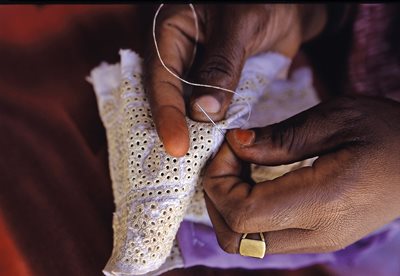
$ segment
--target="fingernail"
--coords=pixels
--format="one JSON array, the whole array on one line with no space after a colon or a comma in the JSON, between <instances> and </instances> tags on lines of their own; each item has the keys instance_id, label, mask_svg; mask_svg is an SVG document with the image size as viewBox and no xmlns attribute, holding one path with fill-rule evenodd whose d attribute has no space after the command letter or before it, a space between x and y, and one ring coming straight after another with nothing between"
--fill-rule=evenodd
<instances>
[{"instance_id":1,"label":"fingernail","mask_svg":"<svg viewBox=\"0 0 400 276\"><path fill-rule=\"evenodd\" d=\"M201 106L207 113L217 113L220 111L221 107L221 105L217 99L212 96L208 95L204 95L206 96L202 96L196 100L194 107L197 111L201 111L201 110L197 105L197 104Z\"/></svg>"},{"instance_id":2,"label":"fingernail","mask_svg":"<svg viewBox=\"0 0 400 276\"><path fill-rule=\"evenodd\" d=\"M255 132L252 130L246 130L238 129L234 131L234 137L237 142L242 145L248 146L253 144L255 140Z\"/></svg>"}]
</instances>

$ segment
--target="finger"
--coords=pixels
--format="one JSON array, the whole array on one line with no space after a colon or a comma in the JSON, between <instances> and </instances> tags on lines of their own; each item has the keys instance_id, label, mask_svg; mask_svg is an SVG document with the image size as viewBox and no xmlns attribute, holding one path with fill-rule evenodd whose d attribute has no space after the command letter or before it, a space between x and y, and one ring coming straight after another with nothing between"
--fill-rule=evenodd
<instances>
[{"instance_id":1,"label":"finger","mask_svg":"<svg viewBox=\"0 0 400 276\"><path fill-rule=\"evenodd\" d=\"M225 143L218 153L208 166L203 181L204 190L230 229L239 233L273 231L294 228L313 230L323 228L337 218L334 214L339 214L348 207L342 201L350 187L338 187L330 181L329 174L340 171L346 178L346 171L355 163L353 154L345 150L319 158L311 167L302 168L270 181L261 182L252 187L240 179L240 162Z\"/></svg>"},{"instance_id":2,"label":"finger","mask_svg":"<svg viewBox=\"0 0 400 276\"><path fill-rule=\"evenodd\" d=\"M352 144L362 144L364 131L359 123L362 119L362 114L353 108L352 102L357 100L354 98L346 97L317 105L286 120L263 128L259 128L247 131L237 129L229 132L227 135L227 139L233 150L238 157L249 162L266 165L279 165L292 163L338 150Z\"/></svg>"},{"instance_id":3,"label":"finger","mask_svg":"<svg viewBox=\"0 0 400 276\"><path fill-rule=\"evenodd\" d=\"M229 253L238 253L237 245L239 244L240 240L242 234L234 232L228 227L223 218L216 209L211 201L205 193L205 201L208 213L211 221L213 225L214 232L216 233L216 237L219 244L221 248L225 251Z\"/></svg>"},{"instance_id":4,"label":"finger","mask_svg":"<svg viewBox=\"0 0 400 276\"><path fill-rule=\"evenodd\" d=\"M145 65L146 86L152 112L157 131L168 153L174 156L181 156L185 154L189 147L188 129L186 124L185 115L185 104L183 96L183 89L181 81L169 73L162 65L154 47L150 48ZM178 11L166 8L160 14L160 18L156 27L156 36L161 57L168 68L178 76L182 76L187 70L193 53L195 30L194 19L191 11L186 5L185 8Z\"/></svg>"},{"instance_id":5,"label":"finger","mask_svg":"<svg viewBox=\"0 0 400 276\"><path fill-rule=\"evenodd\" d=\"M302 253L318 253L334 251L343 248L344 243L341 242L340 236L333 237L327 231L289 228L284 230L265 232L263 233L266 245L266 254ZM208 213L211 220L216 237L219 245L225 252L238 255L240 243L243 233L239 233L232 230L225 221L223 217L218 211L209 197L205 193L205 200ZM260 240L257 230L254 232L248 232L253 234L248 235L248 238Z\"/></svg>"},{"instance_id":6,"label":"finger","mask_svg":"<svg viewBox=\"0 0 400 276\"><path fill-rule=\"evenodd\" d=\"M324 232L300 229L285 229L285 230L266 232L263 233L266 246L265 254L298 254L319 253L332 252L344 248L346 244ZM214 207L211 202L206 200L206 205L213 224L219 246L227 253L238 254L241 240L243 234L237 233L231 230L225 223L222 217ZM250 239L260 240L259 233L254 233L246 237Z\"/></svg>"},{"instance_id":7,"label":"finger","mask_svg":"<svg viewBox=\"0 0 400 276\"><path fill-rule=\"evenodd\" d=\"M296 254L319 253L323 253L335 251L344 248L344 245L336 238L325 232L301 229L287 229L278 231L264 233L264 237L266 244L266 254Z\"/></svg>"},{"instance_id":8,"label":"finger","mask_svg":"<svg viewBox=\"0 0 400 276\"><path fill-rule=\"evenodd\" d=\"M242 167L241 164L230 149L228 143L223 143L216 155L207 167L203 180L203 187L207 195L217 208L221 214L225 214L224 218L229 217L230 204L234 201L238 202L239 205L244 198L245 200L251 190L251 186L243 181L240 177ZM226 203L229 205L225 207ZM221 209L228 209L225 211Z\"/></svg>"},{"instance_id":9,"label":"finger","mask_svg":"<svg viewBox=\"0 0 400 276\"><path fill-rule=\"evenodd\" d=\"M251 12L238 14L239 7L231 7L218 7L210 11L210 19L207 23L209 27L210 33L205 42L204 49L204 54L195 71L194 80L197 83L211 85L228 89L235 90L238 83L244 62L248 55L248 51L246 51L246 46L250 37L254 32L255 19L253 20ZM194 87L191 99L191 117L200 121L209 121L207 117L198 106L199 105L203 108L214 121L218 121L224 118L224 117L233 95L232 93L212 88ZM248 9L250 9L245 7L241 11Z\"/></svg>"}]
</instances>

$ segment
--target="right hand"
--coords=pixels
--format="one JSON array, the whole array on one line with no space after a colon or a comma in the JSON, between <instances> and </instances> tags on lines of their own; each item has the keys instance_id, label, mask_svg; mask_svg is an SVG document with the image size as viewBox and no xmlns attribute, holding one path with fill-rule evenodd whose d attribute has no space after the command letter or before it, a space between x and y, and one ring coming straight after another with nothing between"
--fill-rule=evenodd
<instances>
[{"instance_id":1,"label":"right hand","mask_svg":"<svg viewBox=\"0 0 400 276\"><path fill-rule=\"evenodd\" d=\"M230 253L238 253L242 233L264 233L267 246L266 254L307 253L331 252L342 249L400 217L400 169L400 148L398 144L400 137L400 103L388 99L360 96L343 96L328 100L281 122L264 127L250 130L229 130L226 136L226 141L208 165L202 180L208 213L221 248ZM299 168L274 179L260 182L254 185L245 178L248 174L247 169L251 164L274 166L301 161L313 157L318 157L311 166Z\"/></svg>"},{"instance_id":2,"label":"right hand","mask_svg":"<svg viewBox=\"0 0 400 276\"><path fill-rule=\"evenodd\" d=\"M238 83L245 60L250 56L266 51L276 51L291 58L295 56L302 42L314 36L322 30L326 18L325 5L316 5L262 4L264 5L195 5L196 11L199 21L199 43L204 46L204 55L201 62L194 72L194 82L202 84L208 84L234 90ZM189 148L189 135L185 117L188 112L193 120L209 122L207 118L197 107L196 102L207 112L214 121L223 120L233 94L221 90L195 87L190 100L188 111L185 106L182 83L163 68L152 41L150 50L146 57L145 68L145 79L152 112L158 134L164 145L167 152L176 157L183 156ZM192 10L186 5L167 5L160 12L156 28L156 36L161 56L167 67L181 77L190 70L190 64L194 47L196 32Z\"/></svg>"}]
</instances>

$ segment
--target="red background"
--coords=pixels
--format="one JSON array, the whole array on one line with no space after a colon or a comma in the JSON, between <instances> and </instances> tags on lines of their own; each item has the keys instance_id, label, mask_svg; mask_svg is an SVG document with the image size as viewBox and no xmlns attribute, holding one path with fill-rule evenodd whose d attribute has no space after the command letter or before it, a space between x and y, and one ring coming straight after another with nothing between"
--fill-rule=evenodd
<instances>
[{"instance_id":1,"label":"red background","mask_svg":"<svg viewBox=\"0 0 400 276\"><path fill-rule=\"evenodd\" d=\"M108 171L105 133L98 115L95 97L91 87L85 80L91 69L102 61L117 62L119 48L131 48L142 54L145 49L145 42L155 7L142 5L2 5L0 11L0 176L0 275L99 275L111 252L112 242L111 220L113 208L111 188ZM197 267L185 271L177 270L166 274L171 275L243 275L244 270L231 270L223 271ZM269 271L268 275L294 275L327 274L322 267L317 266L295 271ZM266 271L255 271L246 275L265 275Z\"/></svg>"}]
</instances>

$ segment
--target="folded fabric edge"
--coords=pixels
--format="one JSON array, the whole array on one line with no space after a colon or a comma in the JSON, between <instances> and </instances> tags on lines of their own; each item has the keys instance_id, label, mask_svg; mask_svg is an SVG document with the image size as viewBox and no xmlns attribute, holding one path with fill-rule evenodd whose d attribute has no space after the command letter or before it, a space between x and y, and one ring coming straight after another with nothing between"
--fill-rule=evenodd
<instances>
[{"instance_id":1,"label":"folded fabric edge","mask_svg":"<svg viewBox=\"0 0 400 276\"><path fill-rule=\"evenodd\" d=\"M86 81L92 84L95 92L98 96L99 100L106 96L110 96L114 89L118 88L120 81L121 77L120 68L120 63L113 64L109 64L103 61L101 64L93 69L88 77L86 77Z\"/></svg>"}]
</instances>

